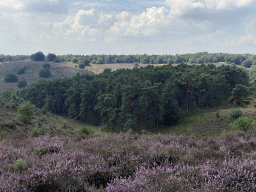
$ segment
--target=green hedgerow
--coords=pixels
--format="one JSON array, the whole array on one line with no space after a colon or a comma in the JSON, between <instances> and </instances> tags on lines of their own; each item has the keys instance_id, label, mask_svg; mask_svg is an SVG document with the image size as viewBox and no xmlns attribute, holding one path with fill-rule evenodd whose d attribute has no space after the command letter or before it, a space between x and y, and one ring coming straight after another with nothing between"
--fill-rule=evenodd
<instances>
[{"instance_id":1,"label":"green hedgerow","mask_svg":"<svg viewBox=\"0 0 256 192\"><path fill-rule=\"evenodd\" d=\"M254 126L255 128L255 122L253 117L249 116L245 116L247 115L240 117L233 122L231 126L234 130L241 130L247 132L247 130L252 129Z\"/></svg>"}]
</instances>

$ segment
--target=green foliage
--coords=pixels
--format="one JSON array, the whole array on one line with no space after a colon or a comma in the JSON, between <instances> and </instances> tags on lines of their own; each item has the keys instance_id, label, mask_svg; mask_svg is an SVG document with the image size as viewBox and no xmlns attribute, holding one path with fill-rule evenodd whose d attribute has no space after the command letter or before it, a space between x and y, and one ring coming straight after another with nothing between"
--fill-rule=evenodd
<instances>
[{"instance_id":1,"label":"green foliage","mask_svg":"<svg viewBox=\"0 0 256 192\"><path fill-rule=\"evenodd\" d=\"M3 100L1 100L1 105L4 105L5 104Z\"/></svg>"},{"instance_id":2,"label":"green foliage","mask_svg":"<svg viewBox=\"0 0 256 192\"><path fill-rule=\"evenodd\" d=\"M22 121L27 124L28 123L30 122L31 118L35 115L34 110L35 106L30 104L30 101L23 103L18 109L18 120Z\"/></svg>"},{"instance_id":3,"label":"green foliage","mask_svg":"<svg viewBox=\"0 0 256 192\"><path fill-rule=\"evenodd\" d=\"M11 107L8 105L5 107L8 109Z\"/></svg>"},{"instance_id":4,"label":"green foliage","mask_svg":"<svg viewBox=\"0 0 256 192\"><path fill-rule=\"evenodd\" d=\"M47 110L45 106L44 106L41 111L42 111L43 114L46 114Z\"/></svg>"},{"instance_id":5,"label":"green foliage","mask_svg":"<svg viewBox=\"0 0 256 192\"><path fill-rule=\"evenodd\" d=\"M135 127L136 123L131 119L129 119L124 125L124 131L126 132L130 129L135 129Z\"/></svg>"},{"instance_id":6,"label":"green foliage","mask_svg":"<svg viewBox=\"0 0 256 192\"><path fill-rule=\"evenodd\" d=\"M16 74L14 73L9 73L5 76L4 81L7 82L17 82L18 80L18 78Z\"/></svg>"},{"instance_id":7,"label":"green foliage","mask_svg":"<svg viewBox=\"0 0 256 192\"><path fill-rule=\"evenodd\" d=\"M247 87L241 84L236 84L231 93L232 95L228 100L231 104L232 102L236 104L240 101L241 102L249 95L249 91Z\"/></svg>"},{"instance_id":8,"label":"green foliage","mask_svg":"<svg viewBox=\"0 0 256 192\"><path fill-rule=\"evenodd\" d=\"M230 116L231 119L237 119L243 115L242 111L239 109L235 109L231 111Z\"/></svg>"},{"instance_id":9,"label":"green foliage","mask_svg":"<svg viewBox=\"0 0 256 192\"><path fill-rule=\"evenodd\" d=\"M61 61L60 60L56 58L56 59L53 60L54 63L61 63Z\"/></svg>"},{"instance_id":10,"label":"green foliage","mask_svg":"<svg viewBox=\"0 0 256 192\"><path fill-rule=\"evenodd\" d=\"M75 129L76 132L85 133L83 134L89 135L89 132L86 126L84 126L78 129Z\"/></svg>"},{"instance_id":11,"label":"green foliage","mask_svg":"<svg viewBox=\"0 0 256 192\"><path fill-rule=\"evenodd\" d=\"M217 114L215 114L218 119L220 116L218 112L215 113Z\"/></svg>"},{"instance_id":12,"label":"green foliage","mask_svg":"<svg viewBox=\"0 0 256 192\"><path fill-rule=\"evenodd\" d=\"M247 116L246 115L241 117L240 117L233 122L231 126L234 130L241 130L246 132L250 129L254 128L255 126L255 122L253 117Z\"/></svg>"},{"instance_id":13,"label":"green foliage","mask_svg":"<svg viewBox=\"0 0 256 192\"><path fill-rule=\"evenodd\" d=\"M134 64L134 68L135 66L136 68L140 65L139 64L138 62L134 62L133 66Z\"/></svg>"},{"instance_id":14,"label":"green foliage","mask_svg":"<svg viewBox=\"0 0 256 192\"><path fill-rule=\"evenodd\" d=\"M78 59L74 57L71 59L71 62L76 63L78 62Z\"/></svg>"},{"instance_id":15,"label":"green foliage","mask_svg":"<svg viewBox=\"0 0 256 192\"><path fill-rule=\"evenodd\" d=\"M77 67L77 65L74 66Z\"/></svg>"},{"instance_id":16,"label":"green foliage","mask_svg":"<svg viewBox=\"0 0 256 192\"><path fill-rule=\"evenodd\" d=\"M67 129L68 128L67 123L67 121L64 121L62 125L63 130L64 129Z\"/></svg>"},{"instance_id":17,"label":"green foliage","mask_svg":"<svg viewBox=\"0 0 256 192\"><path fill-rule=\"evenodd\" d=\"M43 66L44 69L49 69L50 67L50 63L45 63Z\"/></svg>"},{"instance_id":18,"label":"green foliage","mask_svg":"<svg viewBox=\"0 0 256 192\"><path fill-rule=\"evenodd\" d=\"M44 61L45 59L45 55L41 52L40 51L36 53L31 55L30 59L34 61Z\"/></svg>"},{"instance_id":19,"label":"green foliage","mask_svg":"<svg viewBox=\"0 0 256 192\"><path fill-rule=\"evenodd\" d=\"M130 128L127 132L130 134L134 133L132 132L134 131Z\"/></svg>"},{"instance_id":20,"label":"green foliage","mask_svg":"<svg viewBox=\"0 0 256 192\"><path fill-rule=\"evenodd\" d=\"M23 79L19 80L18 79L17 86L19 88L23 88L27 86L27 81L26 81Z\"/></svg>"},{"instance_id":21,"label":"green foliage","mask_svg":"<svg viewBox=\"0 0 256 192\"><path fill-rule=\"evenodd\" d=\"M79 64L79 68L85 68L85 65L83 64Z\"/></svg>"},{"instance_id":22,"label":"green foliage","mask_svg":"<svg viewBox=\"0 0 256 192\"><path fill-rule=\"evenodd\" d=\"M91 63L94 64L96 63L96 60L92 60Z\"/></svg>"},{"instance_id":23,"label":"green foliage","mask_svg":"<svg viewBox=\"0 0 256 192\"><path fill-rule=\"evenodd\" d=\"M80 59L78 62L79 66L82 65L86 66L90 66L89 61L90 60L84 59Z\"/></svg>"},{"instance_id":24,"label":"green foliage","mask_svg":"<svg viewBox=\"0 0 256 192\"><path fill-rule=\"evenodd\" d=\"M23 170L24 164L22 163L22 159L18 159L15 163L11 168L15 171L19 171Z\"/></svg>"},{"instance_id":25,"label":"green foliage","mask_svg":"<svg viewBox=\"0 0 256 192\"><path fill-rule=\"evenodd\" d=\"M56 59L57 56L55 54L49 53L47 56L47 60L50 61L54 61L52 60Z\"/></svg>"},{"instance_id":26,"label":"green foliage","mask_svg":"<svg viewBox=\"0 0 256 192\"><path fill-rule=\"evenodd\" d=\"M15 109L17 107L15 106L17 105L13 104L11 105L12 109Z\"/></svg>"},{"instance_id":27,"label":"green foliage","mask_svg":"<svg viewBox=\"0 0 256 192\"><path fill-rule=\"evenodd\" d=\"M44 122L48 119L47 118L44 114L43 116L39 118L39 121Z\"/></svg>"},{"instance_id":28,"label":"green foliage","mask_svg":"<svg viewBox=\"0 0 256 192\"><path fill-rule=\"evenodd\" d=\"M45 127L44 126L40 128L37 123L36 126L37 127L35 127L30 131L29 136L32 138L37 137L41 135L45 135L47 131Z\"/></svg>"},{"instance_id":29,"label":"green foliage","mask_svg":"<svg viewBox=\"0 0 256 192\"><path fill-rule=\"evenodd\" d=\"M17 73L18 75L26 73L25 72L26 68L25 67L21 67L21 69L20 67Z\"/></svg>"},{"instance_id":30,"label":"green foliage","mask_svg":"<svg viewBox=\"0 0 256 192\"><path fill-rule=\"evenodd\" d=\"M242 62L241 66L248 68L250 68L252 65L252 61L248 60L246 60Z\"/></svg>"},{"instance_id":31,"label":"green foliage","mask_svg":"<svg viewBox=\"0 0 256 192\"><path fill-rule=\"evenodd\" d=\"M39 76L45 78L47 78L51 76L51 71L48 69L43 69L39 71Z\"/></svg>"}]
</instances>

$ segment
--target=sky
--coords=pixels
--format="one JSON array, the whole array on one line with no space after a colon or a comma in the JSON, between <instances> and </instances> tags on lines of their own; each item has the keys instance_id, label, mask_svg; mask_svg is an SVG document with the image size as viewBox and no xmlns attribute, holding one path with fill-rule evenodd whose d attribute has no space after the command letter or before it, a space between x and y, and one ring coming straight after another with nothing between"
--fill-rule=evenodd
<instances>
[{"instance_id":1,"label":"sky","mask_svg":"<svg viewBox=\"0 0 256 192\"><path fill-rule=\"evenodd\" d=\"M172 55L202 52L215 53L246 54L255 54L256 50L256 1L249 0L132 0L51 0L0 0L0 54L11 55L31 55L41 50L45 55L52 53L59 55L71 54L76 55L98 55L102 54L109 55L134 55L138 54L157 55L164 55L168 54Z\"/></svg>"}]
</instances>

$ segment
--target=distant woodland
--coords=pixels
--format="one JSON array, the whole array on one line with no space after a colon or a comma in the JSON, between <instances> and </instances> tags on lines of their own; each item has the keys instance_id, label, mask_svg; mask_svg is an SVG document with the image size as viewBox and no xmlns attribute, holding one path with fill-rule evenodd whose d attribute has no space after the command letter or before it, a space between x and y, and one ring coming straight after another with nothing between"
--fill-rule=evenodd
<instances>
[{"instance_id":1,"label":"distant woodland","mask_svg":"<svg viewBox=\"0 0 256 192\"><path fill-rule=\"evenodd\" d=\"M17 91L16 95L31 103L37 107L58 114L66 115L70 118L81 120L95 125L104 124L114 131L126 131L131 128L132 130L137 131L148 129L157 129L159 125L172 125L182 120L181 109L195 109L206 108L220 105L224 101L228 101L235 105L242 105L245 98L251 93L255 86L254 75L254 71L256 64L256 55L245 54L209 54L206 52L202 52L194 54L176 55L165 55L161 56L157 55L92 55L88 56L72 55L57 56L54 54L49 54L45 57L42 52L38 52L29 56L0 56L0 62L30 59L36 61L51 61L56 62L71 61L82 66L90 65L90 63L102 64L113 63L125 63L168 64L160 67L151 65L143 68L120 69L111 73L111 69L105 69L104 72L98 75L78 74L72 78L56 79L52 81L42 81L32 84ZM217 67L213 64L208 63L226 62L232 65ZM188 65L185 63L196 64L202 65ZM50 71L50 64L46 69ZM237 65L243 66L239 69ZM174 63L179 65L173 66Z\"/></svg>"}]
</instances>

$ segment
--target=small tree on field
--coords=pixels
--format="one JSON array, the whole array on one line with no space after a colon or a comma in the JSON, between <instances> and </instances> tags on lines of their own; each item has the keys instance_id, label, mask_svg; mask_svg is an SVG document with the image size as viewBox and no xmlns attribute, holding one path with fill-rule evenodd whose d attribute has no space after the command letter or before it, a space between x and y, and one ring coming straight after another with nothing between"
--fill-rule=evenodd
<instances>
[{"instance_id":1,"label":"small tree on field","mask_svg":"<svg viewBox=\"0 0 256 192\"><path fill-rule=\"evenodd\" d=\"M71 59L71 62L76 63L78 62L78 59L74 57Z\"/></svg>"},{"instance_id":2,"label":"small tree on field","mask_svg":"<svg viewBox=\"0 0 256 192\"><path fill-rule=\"evenodd\" d=\"M20 68L17 73L18 75L23 74L26 72L24 71L28 68L25 66L24 66Z\"/></svg>"},{"instance_id":3,"label":"small tree on field","mask_svg":"<svg viewBox=\"0 0 256 192\"><path fill-rule=\"evenodd\" d=\"M231 103L232 103L232 101L235 106L239 104L240 102L240 105L243 105L243 100L249 95L249 91L248 88L241 84L236 84L231 93L233 95L227 100Z\"/></svg>"},{"instance_id":4,"label":"small tree on field","mask_svg":"<svg viewBox=\"0 0 256 192\"><path fill-rule=\"evenodd\" d=\"M80 60L78 61L79 65L82 64L86 66L90 66L89 61L90 60L84 59L82 60Z\"/></svg>"},{"instance_id":5,"label":"small tree on field","mask_svg":"<svg viewBox=\"0 0 256 192\"><path fill-rule=\"evenodd\" d=\"M16 74L14 73L9 73L5 76L4 81L7 82L17 82L18 80L18 78Z\"/></svg>"},{"instance_id":6,"label":"small tree on field","mask_svg":"<svg viewBox=\"0 0 256 192\"><path fill-rule=\"evenodd\" d=\"M45 55L41 52L40 51L36 53L31 55L31 57L30 55L31 60L36 61L44 61L45 59Z\"/></svg>"},{"instance_id":7,"label":"small tree on field","mask_svg":"<svg viewBox=\"0 0 256 192\"><path fill-rule=\"evenodd\" d=\"M54 54L49 53L47 56L47 60L50 61L54 61L52 60L56 59L56 55Z\"/></svg>"},{"instance_id":8,"label":"small tree on field","mask_svg":"<svg viewBox=\"0 0 256 192\"><path fill-rule=\"evenodd\" d=\"M26 81L23 79L19 80L18 79L17 86L19 88L25 88L23 87L27 86L27 81Z\"/></svg>"},{"instance_id":9,"label":"small tree on field","mask_svg":"<svg viewBox=\"0 0 256 192\"><path fill-rule=\"evenodd\" d=\"M85 65L83 64L79 64L79 68L82 68L80 69L85 68Z\"/></svg>"},{"instance_id":10,"label":"small tree on field","mask_svg":"<svg viewBox=\"0 0 256 192\"><path fill-rule=\"evenodd\" d=\"M138 68L137 67L139 66L138 62L134 62L134 67Z\"/></svg>"},{"instance_id":11,"label":"small tree on field","mask_svg":"<svg viewBox=\"0 0 256 192\"><path fill-rule=\"evenodd\" d=\"M31 102L30 101L23 103L18 109L18 118L17 116L18 120L19 120L27 124L31 121L32 117L35 115L34 110L35 106L29 103Z\"/></svg>"},{"instance_id":12,"label":"small tree on field","mask_svg":"<svg viewBox=\"0 0 256 192\"><path fill-rule=\"evenodd\" d=\"M39 71L39 75L40 77L47 78L51 76L51 73L49 69L43 69Z\"/></svg>"}]
</instances>

